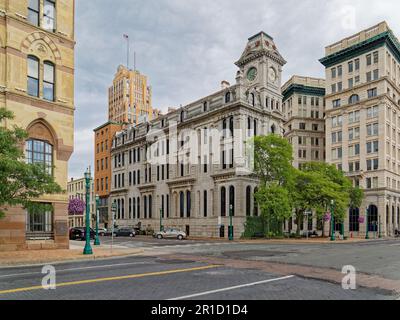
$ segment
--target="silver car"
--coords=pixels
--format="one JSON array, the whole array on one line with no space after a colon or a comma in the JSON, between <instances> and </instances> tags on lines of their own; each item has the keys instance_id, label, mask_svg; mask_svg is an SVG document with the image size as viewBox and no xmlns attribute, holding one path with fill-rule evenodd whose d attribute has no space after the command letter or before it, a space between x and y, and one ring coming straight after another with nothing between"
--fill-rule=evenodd
<instances>
[{"instance_id":1,"label":"silver car","mask_svg":"<svg viewBox=\"0 0 400 320\"><path fill-rule=\"evenodd\" d=\"M158 239L171 238L181 240L186 239L187 237L186 233L182 231L176 229L168 228L170 229L166 229L163 231L158 232L154 234L154 238L155 237Z\"/></svg>"}]
</instances>

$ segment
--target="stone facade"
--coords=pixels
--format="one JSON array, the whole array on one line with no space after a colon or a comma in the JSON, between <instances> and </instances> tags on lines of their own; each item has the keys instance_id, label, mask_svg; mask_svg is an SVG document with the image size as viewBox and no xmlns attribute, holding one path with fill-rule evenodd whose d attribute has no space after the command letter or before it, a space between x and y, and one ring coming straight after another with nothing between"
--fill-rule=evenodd
<instances>
[{"instance_id":1,"label":"stone facade","mask_svg":"<svg viewBox=\"0 0 400 320\"><path fill-rule=\"evenodd\" d=\"M29 0L1 0L0 5L0 107L4 107L14 113L15 119L5 122L6 127L18 126L28 131L30 139L45 142L53 148L51 153L54 177L58 184L67 189L68 161L73 151L74 139L73 131L74 121L74 0L61 0L56 2L54 16L48 16L44 20L44 1L40 0L34 8L28 8ZM0 220L0 250L11 250L31 248L69 248L68 233L67 194L42 196L38 201L53 204L54 212L46 216L46 232L31 232L26 212L20 208L10 208L4 219ZM32 71L36 74L29 80L28 59L34 60L38 68ZM29 94L37 86L35 95Z\"/></svg>"},{"instance_id":2,"label":"stone facade","mask_svg":"<svg viewBox=\"0 0 400 320\"><path fill-rule=\"evenodd\" d=\"M368 212L369 231L377 231L379 225L383 236L392 236L400 224L400 59L400 44L387 24L383 22L371 28L362 31L357 34L326 47L326 56L319 61L326 67L326 136L327 162L334 164L345 172L353 180L354 185L362 187L365 191L365 198L361 207L348 216L345 223L345 233L365 235L367 223L357 224L358 217L366 217Z\"/></svg>"},{"instance_id":3,"label":"stone facade","mask_svg":"<svg viewBox=\"0 0 400 320\"><path fill-rule=\"evenodd\" d=\"M325 80L307 77L293 76L282 88L282 93L284 97L283 105L285 116L287 120L285 124L285 136L293 146L294 167L298 168L304 163L314 161L325 161L325 155Z\"/></svg>"},{"instance_id":4,"label":"stone facade","mask_svg":"<svg viewBox=\"0 0 400 320\"><path fill-rule=\"evenodd\" d=\"M284 129L281 88L281 74L285 61L279 53L272 38L262 31L250 39L240 59L236 64L239 68L236 78L236 84L232 86L225 83L222 90L146 123L129 127L116 134L111 152L112 162L112 180L110 202L117 202L116 226L135 226L140 222L142 229L160 230L160 223L165 227L176 227L193 236L228 237L229 214L232 212L235 239L241 236L247 216L259 213L253 198L259 180L247 170L248 162L244 159L240 150L252 136L273 133L283 135ZM158 162L154 159L160 157L165 160ZM216 138L211 132L222 134ZM186 162L186 156L195 160Z\"/></svg>"}]
</instances>

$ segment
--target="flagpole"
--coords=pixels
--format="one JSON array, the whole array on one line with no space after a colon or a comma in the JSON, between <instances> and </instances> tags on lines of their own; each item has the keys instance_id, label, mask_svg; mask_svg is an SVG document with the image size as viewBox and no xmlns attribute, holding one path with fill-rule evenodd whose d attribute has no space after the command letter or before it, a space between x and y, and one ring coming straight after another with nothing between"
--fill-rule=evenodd
<instances>
[{"instance_id":1,"label":"flagpole","mask_svg":"<svg viewBox=\"0 0 400 320\"><path fill-rule=\"evenodd\" d=\"M127 40L127 67L129 70L129 62L130 46L130 40L128 35Z\"/></svg>"}]
</instances>

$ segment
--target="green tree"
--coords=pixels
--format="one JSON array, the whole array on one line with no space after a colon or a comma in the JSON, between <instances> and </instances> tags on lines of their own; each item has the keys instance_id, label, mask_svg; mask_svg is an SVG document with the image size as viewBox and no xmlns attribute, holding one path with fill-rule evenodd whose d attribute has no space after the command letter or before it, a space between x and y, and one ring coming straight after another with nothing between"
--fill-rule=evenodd
<instances>
[{"instance_id":1,"label":"green tree","mask_svg":"<svg viewBox=\"0 0 400 320\"><path fill-rule=\"evenodd\" d=\"M8 130L4 124L6 121L14 118L13 113L3 108L0 108L0 217L3 217L8 207L17 206L32 210L49 209L49 207L35 202L34 200L45 194L55 194L63 192L60 186L54 181L54 178L47 173L43 165L37 164L27 164L24 160L24 155L22 147L27 136L27 132L17 127Z\"/></svg>"},{"instance_id":2,"label":"green tree","mask_svg":"<svg viewBox=\"0 0 400 320\"><path fill-rule=\"evenodd\" d=\"M291 144L285 139L276 135L272 134L267 136L258 136L254 138L254 163L255 173L260 177L262 184L268 184L273 182L279 185L285 185L292 175L293 166L292 168L293 154L293 150Z\"/></svg>"},{"instance_id":3,"label":"green tree","mask_svg":"<svg viewBox=\"0 0 400 320\"><path fill-rule=\"evenodd\" d=\"M292 213L292 208L287 187L293 173L292 160L293 162L293 150L291 145L285 138L272 134L267 136L258 136L254 138L254 161L255 173L260 179L260 184L255 197L261 211L261 217L264 226L267 226L267 233L269 235L272 224L277 228L282 229L281 225L284 219L291 217ZM282 232L282 230L274 230L274 232Z\"/></svg>"},{"instance_id":4,"label":"green tree","mask_svg":"<svg viewBox=\"0 0 400 320\"><path fill-rule=\"evenodd\" d=\"M362 189L353 187L351 180L347 177L346 177L342 171L337 169L336 166L320 162L311 162L302 166L301 176L313 176L316 178L309 181L309 185L303 185L300 190L297 185L295 192L298 193L297 197L305 196L307 189L314 190L315 194L310 201L308 209L315 209L318 217L321 218L322 216L328 209L332 200L335 202L335 208L334 217L337 222L343 222L348 208L360 207L364 194Z\"/></svg>"},{"instance_id":5,"label":"green tree","mask_svg":"<svg viewBox=\"0 0 400 320\"><path fill-rule=\"evenodd\" d=\"M256 200L259 205L264 224L268 227L266 229L268 236L271 229L271 221L279 224L285 219L289 219L292 215L292 208L290 202L289 194L287 189L275 183L267 185L261 185L258 191L255 196Z\"/></svg>"}]
</instances>

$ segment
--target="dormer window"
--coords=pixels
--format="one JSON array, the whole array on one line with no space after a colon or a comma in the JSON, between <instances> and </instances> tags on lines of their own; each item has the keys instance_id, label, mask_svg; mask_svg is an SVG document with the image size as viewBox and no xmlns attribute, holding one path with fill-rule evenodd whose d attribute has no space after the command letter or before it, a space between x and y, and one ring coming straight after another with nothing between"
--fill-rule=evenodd
<instances>
[{"instance_id":1,"label":"dormer window","mask_svg":"<svg viewBox=\"0 0 400 320\"><path fill-rule=\"evenodd\" d=\"M209 103L205 102L203 104L203 112L207 112L208 110L208 104Z\"/></svg>"},{"instance_id":2,"label":"dormer window","mask_svg":"<svg viewBox=\"0 0 400 320\"><path fill-rule=\"evenodd\" d=\"M255 106L255 97L254 93L251 93L250 96L250 102L252 106Z\"/></svg>"},{"instance_id":3,"label":"dormer window","mask_svg":"<svg viewBox=\"0 0 400 320\"><path fill-rule=\"evenodd\" d=\"M184 122L185 118L185 114L183 110L182 110L180 114L180 122Z\"/></svg>"},{"instance_id":4,"label":"dormer window","mask_svg":"<svg viewBox=\"0 0 400 320\"><path fill-rule=\"evenodd\" d=\"M230 103L231 101L231 93L229 92L228 91L225 95L225 103Z\"/></svg>"}]
</instances>

